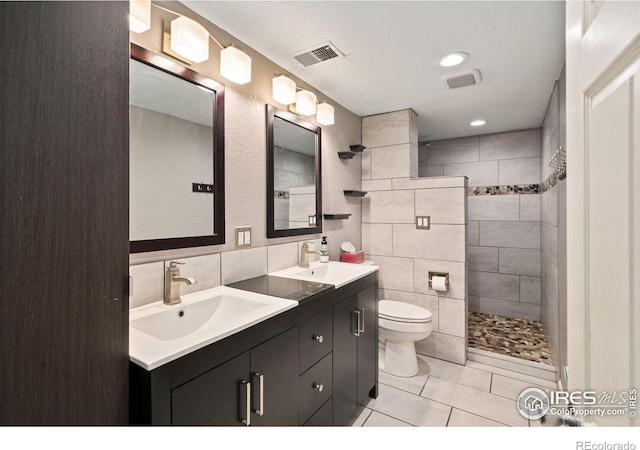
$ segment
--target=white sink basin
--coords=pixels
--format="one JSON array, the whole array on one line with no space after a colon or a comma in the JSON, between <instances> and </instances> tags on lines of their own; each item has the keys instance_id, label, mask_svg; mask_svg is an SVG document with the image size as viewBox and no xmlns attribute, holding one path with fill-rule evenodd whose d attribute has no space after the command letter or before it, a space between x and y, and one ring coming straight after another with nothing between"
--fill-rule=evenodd
<instances>
[{"instance_id":1,"label":"white sink basin","mask_svg":"<svg viewBox=\"0 0 640 450\"><path fill-rule=\"evenodd\" d=\"M169 306L159 302L135 308L130 311L130 359L137 364L149 370L153 369L182 356L226 337L296 306L298 302L236 289L225 286L221 286L191 294L183 295L181 304Z\"/></svg>"},{"instance_id":2,"label":"white sink basin","mask_svg":"<svg viewBox=\"0 0 640 450\"><path fill-rule=\"evenodd\" d=\"M310 268L301 268L297 266L268 274L274 276L331 284L338 288L363 277L378 270L378 266L346 263L331 261L327 263L321 263L318 261L310 263Z\"/></svg>"}]
</instances>

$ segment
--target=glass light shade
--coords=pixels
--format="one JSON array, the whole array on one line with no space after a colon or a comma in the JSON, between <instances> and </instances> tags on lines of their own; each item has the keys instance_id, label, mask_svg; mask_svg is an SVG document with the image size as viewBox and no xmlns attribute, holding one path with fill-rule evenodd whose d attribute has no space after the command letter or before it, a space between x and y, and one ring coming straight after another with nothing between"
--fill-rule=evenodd
<instances>
[{"instance_id":1,"label":"glass light shade","mask_svg":"<svg viewBox=\"0 0 640 450\"><path fill-rule=\"evenodd\" d=\"M334 107L327 103L322 103L317 106L317 110L316 121L322 125L334 125Z\"/></svg>"},{"instance_id":2,"label":"glass light shade","mask_svg":"<svg viewBox=\"0 0 640 450\"><path fill-rule=\"evenodd\" d=\"M141 33L150 29L151 15L151 0L130 0L130 30L136 33Z\"/></svg>"},{"instance_id":3,"label":"glass light shade","mask_svg":"<svg viewBox=\"0 0 640 450\"><path fill-rule=\"evenodd\" d=\"M204 61L209 58L209 33L204 27L195 21L186 17L182 16L171 22L171 49L175 52L187 59L196 63Z\"/></svg>"},{"instance_id":4,"label":"glass light shade","mask_svg":"<svg viewBox=\"0 0 640 450\"><path fill-rule=\"evenodd\" d=\"M251 58L245 53L235 47L229 46L222 50L220 54L220 74L229 80L238 84L244 84L251 81Z\"/></svg>"},{"instance_id":5,"label":"glass light shade","mask_svg":"<svg viewBox=\"0 0 640 450\"><path fill-rule=\"evenodd\" d=\"M301 90L296 93L296 101L295 108L297 112L303 115L308 116L316 114L316 107L317 99L316 95L311 92L305 90Z\"/></svg>"},{"instance_id":6,"label":"glass light shade","mask_svg":"<svg viewBox=\"0 0 640 450\"><path fill-rule=\"evenodd\" d=\"M284 75L280 75L273 78L272 83L272 95L274 100L282 104L287 105L294 103L296 100L296 85L294 81Z\"/></svg>"}]
</instances>

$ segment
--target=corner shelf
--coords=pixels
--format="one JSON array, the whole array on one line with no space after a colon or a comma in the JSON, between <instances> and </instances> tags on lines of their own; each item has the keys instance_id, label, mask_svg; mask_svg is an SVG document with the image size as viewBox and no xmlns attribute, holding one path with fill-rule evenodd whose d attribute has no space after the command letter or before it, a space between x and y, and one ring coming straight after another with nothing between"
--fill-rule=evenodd
<instances>
[{"instance_id":1,"label":"corner shelf","mask_svg":"<svg viewBox=\"0 0 640 450\"><path fill-rule=\"evenodd\" d=\"M362 197L366 196L368 192L363 191L351 190L345 190L343 191L345 196L358 197Z\"/></svg>"},{"instance_id":2,"label":"corner shelf","mask_svg":"<svg viewBox=\"0 0 640 450\"><path fill-rule=\"evenodd\" d=\"M348 151L346 152L338 152L339 158L342 159L351 159L356 155L354 152Z\"/></svg>"},{"instance_id":3,"label":"corner shelf","mask_svg":"<svg viewBox=\"0 0 640 450\"><path fill-rule=\"evenodd\" d=\"M350 148L351 152L362 152L366 147L362 145L358 144L354 145L350 145Z\"/></svg>"},{"instance_id":4,"label":"corner shelf","mask_svg":"<svg viewBox=\"0 0 640 450\"><path fill-rule=\"evenodd\" d=\"M347 219L353 214L323 214L324 219L327 220L336 220Z\"/></svg>"}]
</instances>

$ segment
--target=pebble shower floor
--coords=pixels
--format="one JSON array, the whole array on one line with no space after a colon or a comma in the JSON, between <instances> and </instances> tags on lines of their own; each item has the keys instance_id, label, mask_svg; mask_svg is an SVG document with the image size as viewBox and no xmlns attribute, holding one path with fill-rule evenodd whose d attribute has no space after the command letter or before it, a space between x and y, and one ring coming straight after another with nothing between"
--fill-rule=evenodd
<instances>
[{"instance_id":1,"label":"pebble shower floor","mask_svg":"<svg viewBox=\"0 0 640 450\"><path fill-rule=\"evenodd\" d=\"M494 315L469 312L469 346L475 348L513 357L541 363L551 365L549 348L544 333L542 325L539 321L510 318Z\"/></svg>"}]
</instances>

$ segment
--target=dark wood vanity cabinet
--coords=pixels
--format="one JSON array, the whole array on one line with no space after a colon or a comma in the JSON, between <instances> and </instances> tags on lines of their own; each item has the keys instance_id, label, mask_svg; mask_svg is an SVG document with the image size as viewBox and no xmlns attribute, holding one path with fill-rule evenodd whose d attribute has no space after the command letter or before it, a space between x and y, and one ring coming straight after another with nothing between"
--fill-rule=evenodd
<instances>
[{"instance_id":1,"label":"dark wood vanity cabinet","mask_svg":"<svg viewBox=\"0 0 640 450\"><path fill-rule=\"evenodd\" d=\"M171 409L172 425L220 425L224 426L245 425L257 425L270 426L298 424L298 397L297 393L298 373L298 331L296 326L281 334L180 386L171 391Z\"/></svg>"},{"instance_id":2,"label":"dark wood vanity cabinet","mask_svg":"<svg viewBox=\"0 0 640 450\"><path fill-rule=\"evenodd\" d=\"M331 290L290 310L204 348L150 371L131 363L131 419L133 424L182 425L318 426L348 424L359 406L368 396L377 397L377 272L335 290Z\"/></svg>"}]
</instances>

